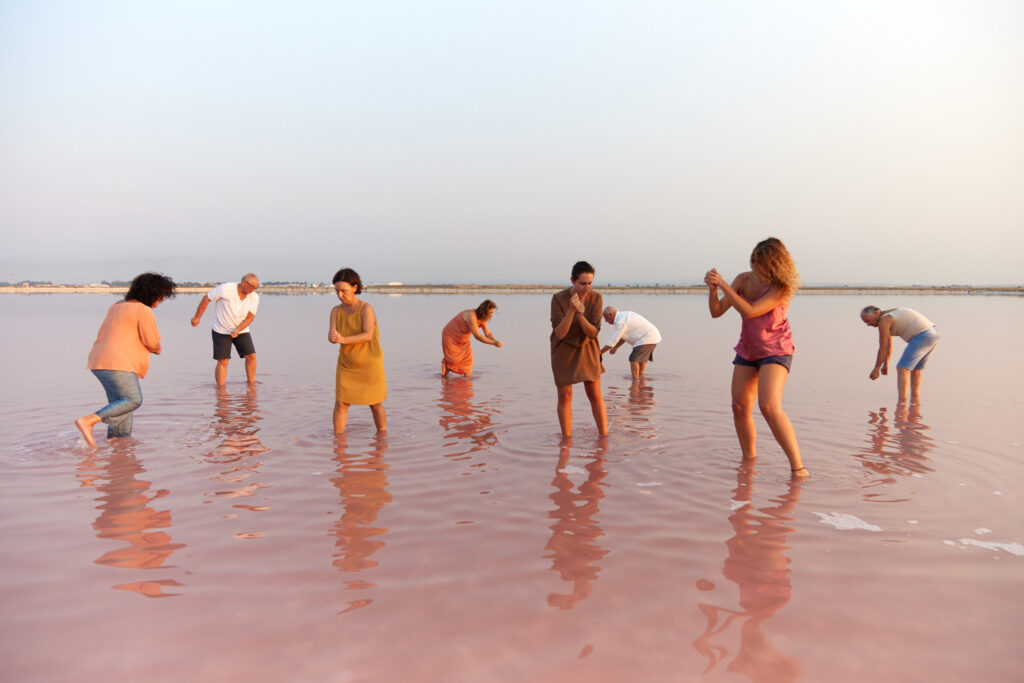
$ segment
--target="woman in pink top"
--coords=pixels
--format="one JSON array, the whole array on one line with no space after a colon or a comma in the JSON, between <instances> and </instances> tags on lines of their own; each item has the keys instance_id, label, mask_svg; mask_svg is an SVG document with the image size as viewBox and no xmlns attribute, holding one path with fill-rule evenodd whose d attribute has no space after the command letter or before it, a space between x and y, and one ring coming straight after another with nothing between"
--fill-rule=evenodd
<instances>
[{"instance_id":1,"label":"woman in pink top","mask_svg":"<svg viewBox=\"0 0 1024 683\"><path fill-rule=\"evenodd\" d=\"M134 411L142 404L141 388L138 380L147 374L150 353L157 354L161 353L160 338L152 309L165 299L174 298L176 285L170 278L154 273L143 273L133 280L124 300L111 306L100 328L88 359L88 367L103 385L109 403L102 409L76 420L76 426L90 446L96 446L92 433L93 426L102 421L108 424L107 439L131 435Z\"/></svg>"},{"instance_id":2,"label":"woman in pink top","mask_svg":"<svg viewBox=\"0 0 1024 683\"><path fill-rule=\"evenodd\" d=\"M794 350L792 335L787 316L788 304L799 283L799 276L794 263L784 244L776 238L769 238L757 244L750 257L751 271L740 273L730 286L714 268L705 275L705 282L709 288L709 309L713 318L721 317L729 308L735 308L742 318L741 336L737 345L731 389L734 421L744 460L756 459L756 431L752 413L756 401L773 434L787 456L794 477L801 478L808 476L808 470L803 466L799 448L792 424L782 408L782 398Z\"/></svg>"}]
</instances>

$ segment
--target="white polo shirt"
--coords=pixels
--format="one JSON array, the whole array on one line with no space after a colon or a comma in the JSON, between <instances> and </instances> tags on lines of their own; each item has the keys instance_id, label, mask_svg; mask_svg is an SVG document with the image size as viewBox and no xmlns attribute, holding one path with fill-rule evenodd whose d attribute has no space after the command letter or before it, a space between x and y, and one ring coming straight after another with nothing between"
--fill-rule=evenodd
<instances>
[{"instance_id":1,"label":"white polo shirt","mask_svg":"<svg viewBox=\"0 0 1024 683\"><path fill-rule=\"evenodd\" d=\"M615 317L612 329L614 335L607 345L614 347L622 338L633 347L643 345L660 343L662 338L657 328L645 318L635 312L627 311L618 311Z\"/></svg>"},{"instance_id":2,"label":"white polo shirt","mask_svg":"<svg viewBox=\"0 0 1024 683\"><path fill-rule=\"evenodd\" d=\"M236 282L226 282L211 290L206 296L215 304L212 328L215 332L222 334L230 334L235 328L250 312L255 315L258 307L259 297L256 292L251 292L243 300L239 296ZM246 326L239 334L247 333L250 329Z\"/></svg>"}]
</instances>

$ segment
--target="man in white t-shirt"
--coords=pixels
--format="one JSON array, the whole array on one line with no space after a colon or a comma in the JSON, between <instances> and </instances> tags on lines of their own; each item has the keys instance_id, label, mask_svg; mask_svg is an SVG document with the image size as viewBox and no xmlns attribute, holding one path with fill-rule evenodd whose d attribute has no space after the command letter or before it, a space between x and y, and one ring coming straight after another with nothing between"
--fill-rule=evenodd
<instances>
[{"instance_id":1,"label":"man in white t-shirt","mask_svg":"<svg viewBox=\"0 0 1024 683\"><path fill-rule=\"evenodd\" d=\"M257 364L254 345L248 327L257 312L259 297L256 291L259 287L258 277L252 273L247 273L238 283L228 282L221 284L203 296L191 321L193 327L197 326L208 305L212 302L216 302L212 330L214 359L216 360L215 381L218 386L225 386L227 369L231 354L231 347L233 344L239 356L245 359L245 367L248 384L254 384Z\"/></svg>"},{"instance_id":2,"label":"man in white t-shirt","mask_svg":"<svg viewBox=\"0 0 1024 683\"><path fill-rule=\"evenodd\" d=\"M633 379L638 379L644 376L647 361L653 361L653 352L656 345L661 342L662 338L657 328L645 318L634 312L628 311L618 311L615 307L609 306L603 310L603 317L612 327L612 337L608 344L601 349L602 354L608 351L614 355L619 347L628 342L633 348L629 360Z\"/></svg>"}]
</instances>

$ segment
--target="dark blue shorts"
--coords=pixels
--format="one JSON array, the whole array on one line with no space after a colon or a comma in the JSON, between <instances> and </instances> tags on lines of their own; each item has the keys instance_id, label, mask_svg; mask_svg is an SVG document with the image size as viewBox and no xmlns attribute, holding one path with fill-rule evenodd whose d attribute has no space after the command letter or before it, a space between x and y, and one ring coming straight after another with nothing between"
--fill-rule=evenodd
<instances>
[{"instance_id":1,"label":"dark blue shorts","mask_svg":"<svg viewBox=\"0 0 1024 683\"><path fill-rule=\"evenodd\" d=\"M250 333L243 333L233 338L229 335L221 334L211 330L213 341L213 356L214 360L229 359L231 356L231 347L234 346L240 357L244 357L255 353L255 350Z\"/></svg>"},{"instance_id":2,"label":"dark blue shorts","mask_svg":"<svg viewBox=\"0 0 1024 683\"><path fill-rule=\"evenodd\" d=\"M770 356L753 361L749 361L736 354L732 364L737 365L759 368L763 365L768 364L776 364L784 367L790 372L793 355L778 355Z\"/></svg>"}]
</instances>

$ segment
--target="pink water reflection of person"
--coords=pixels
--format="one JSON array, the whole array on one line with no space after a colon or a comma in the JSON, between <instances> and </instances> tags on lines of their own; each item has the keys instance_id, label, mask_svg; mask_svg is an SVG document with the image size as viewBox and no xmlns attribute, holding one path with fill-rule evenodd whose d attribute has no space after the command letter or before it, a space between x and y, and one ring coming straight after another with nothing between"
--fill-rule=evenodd
<instances>
[{"instance_id":1,"label":"pink water reflection of person","mask_svg":"<svg viewBox=\"0 0 1024 683\"><path fill-rule=\"evenodd\" d=\"M799 446L792 424L782 407L782 398L795 348L787 315L790 299L799 285L799 276L789 252L779 239L771 237L758 243L750 255L751 270L739 274L730 285L715 268L707 272L704 279L709 291L709 308L712 318L718 318L734 307L742 318L741 336L737 346L731 388L734 423L744 460L756 459L756 429L752 413L756 401L775 438L786 455L794 478L805 478L809 472L803 465Z\"/></svg>"},{"instance_id":2,"label":"pink water reflection of person","mask_svg":"<svg viewBox=\"0 0 1024 683\"><path fill-rule=\"evenodd\" d=\"M124 569L171 569L167 562L175 551L186 546L174 542L166 530L171 528L171 510L156 510L151 505L155 500L169 495L169 491L162 489L150 492L151 482L139 478L146 471L135 457L135 441L129 437L112 441L109 455L99 458L92 453L79 463L77 476L81 485L96 488L99 494L96 498L100 512L93 524L98 538L128 544L105 552L95 560L96 564ZM111 588L136 592L144 596L154 598L174 596L179 593L164 593L165 588L183 585L174 579L166 578L114 584Z\"/></svg>"},{"instance_id":3,"label":"pink water reflection of person","mask_svg":"<svg viewBox=\"0 0 1024 683\"><path fill-rule=\"evenodd\" d=\"M709 621L706 630L693 644L697 651L708 659L707 673L730 656L729 648L720 643L732 625L741 621L739 651L727 667L728 671L747 675L752 681L769 681L776 683L796 681L804 670L797 658L779 651L762 629L770 617L789 602L792 589L786 540L795 530L791 525L802 486L796 482L789 483L787 492L774 501L775 505L755 510L752 502L754 474L753 465L745 464L737 468L737 482L733 500L739 505L728 518L735 534L726 542L728 554L723 567L723 576L739 586L739 610L703 603L697 606ZM712 581L701 579L697 584L700 590L711 591L716 587Z\"/></svg>"},{"instance_id":4,"label":"pink water reflection of person","mask_svg":"<svg viewBox=\"0 0 1024 683\"><path fill-rule=\"evenodd\" d=\"M250 479L259 473L263 464L259 456L270 449L259 439L260 422L263 418L258 405L257 384L247 384L243 393L233 394L223 385L216 386L215 420L211 426L218 441L211 451L205 454L207 461L225 466L213 480L230 484L212 493L212 497L236 500L251 497L266 486ZM234 508L252 511L263 511L269 509L269 505L244 504L236 502ZM253 534L240 534L247 537Z\"/></svg>"},{"instance_id":5,"label":"pink water reflection of person","mask_svg":"<svg viewBox=\"0 0 1024 683\"><path fill-rule=\"evenodd\" d=\"M931 428L922 422L920 404L898 403L891 423L897 431L892 431L886 407L882 407L877 411L868 411L868 422L871 427L867 439L868 445L856 456L867 470L883 475L885 479L878 483L893 483L896 475L906 475L931 473L935 470L926 464L930 461L929 453L934 449L934 441L926 432Z\"/></svg>"},{"instance_id":6,"label":"pink water reflection of person","mask_svg":"<svg viewBox=\"0 0 1024 683\"><path fill-rule=\"evenodd\" d=\"M334 566L343 573L354 574L371 569L379 564L370 557L385 545L381 537L390 530L375 524L382 509L392 502L392 494L387 491L389 466L383 457L388 447L386 435L378 433L372 441L369 449L363 454L350 453L345 434L336 435L334 449L337 476L330 480L339 491L343 511L330 533L335 537ZM362 590L376 586L371 581L353 578L344 582L347 590ZM346 612L368 605L372 599L361 599L350 602Z\"/></svg>"},{"instance_id":7,"label":"pink water reflection of person","mask_svg":"<svg viewBox=\"0 0 1024 683\"><path fill-rule=\"evenodd\" d=\"M498 443L497 433L492 410L486 410L474 404L473 380L467 377L446 379L442 384L441 394L438 401L438 406L442 411L439 418L439 424L445 431L445 458L464 458L475 452L489 449Z\"/></svg>"},{"instance_id":8,"label":"pink water reflection of person","mask_svg":"<svg viewBox=\"0 0 1024 683\"><path fill-rule=\"evenodd\" d=\"M573 585L569 593L550 593L547 599L549 606L565 610L572 609L577 603L590 595L601 568L595 563L610 552L600 546L598 540L605 534L596 520L600 501L605 495L601 483L608 473L604 466L608 445L606 439L601 439L586 465L587 478L575 492L567 471L570 455L571 439L562 439L555 476L551 483L555 490L549 497L556 507L547 514L556 521L551 526L552 534L546 546L552 561L551 569L557 571L563 580Z\"/></svg>"}]
</instances>

